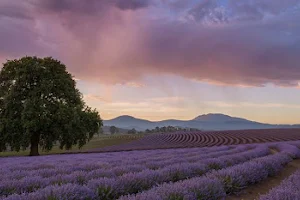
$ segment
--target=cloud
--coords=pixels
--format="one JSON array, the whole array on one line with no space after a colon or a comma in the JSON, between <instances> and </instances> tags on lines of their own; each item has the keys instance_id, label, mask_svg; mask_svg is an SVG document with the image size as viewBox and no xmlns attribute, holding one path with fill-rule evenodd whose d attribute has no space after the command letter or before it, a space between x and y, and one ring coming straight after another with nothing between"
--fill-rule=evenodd
<instances>
[{"instance_id":1,"label":"cloud","mask_svg":"<svg viewBox=\"0 0 300 200\"><path fill-rule=\"evenodd\" d=\"M151 5L153 3L149 0L125 0L127 1L121 0L66 0L44 0L42 1L36 0L31 3L42 9L49 12L58 13L68 12L73 13L89 15L93 15L104 11L104 9L109 9L110 7L114 7L123 10L134 10L138 9L145 8Z\"/></svg>"},{"instance_id":2,"label":"cloud","mask_svg":"<svg viewBox=\"0 0 300 200\"><path fill-rule=\"evenodd\" d=\"M150 0L126 0L128 1L121 0L117 0L115 4L116 4L117 7L123 10L125 10L129 9L133 10L141 8L144 8L150 6L152 4Z\"/></svg>"},{"instance_id":3,"label":"cloud","mask_svg":"<svg viewBox=\"0 0 300 200\"><path fill-rule=\"evenodd\" d=\"M0 18L4 18L6 17L24 20L29 20L33 18L30 13L31 8L30 4L27 4L23 1L17 1L3 0L1 1L0 12Z\"/></svg>"},{"instance_id":4,"label":"cloud","mask_svg":"<svg viewBox=\"0 0 300 200\"><path fill-rule=\"evenodd\" d=\"M123 101L116 101L114 102L105 102L101 107L101 114L102 112L105 119L106 119L115 117L121 115L129 115L142 118L146 118L155 120L162 117L162 112L163 114L164 112L163 117L169 118L168 117L180 116L187 110L170 104L165 104L157 103L149 101L131 102ZM93 106L96 107L98 106Z\"/></svg>"},{"instance_id":5,"label":"cloud","mask_svg":"<svg viewBox=\"0 0 300 200\"><path fill-rule=\"evenodd\" d=\"M214 101L210 101L208 102L204 102L206 105L219 107L224 108L239 108L243 107L258 108L287 108L300 109L300 104L291 104L273 103L262 103L244 102L238 102L232 103L232 102Z\"/></svg>"},{"instance_id":6,"label":"cloud","mask_svg":"<svg viewBox=\"0 0 300 200\"><path fill-rule=\"evenodd\" d=\"M127 82L120 84L123 85L130 87L137 88L141 88L147 86L145 84L137 82Z\"/></svg>"},{"instance_id":7,"label":"cloud","mask_svg":"<svg viewBox=\"0 0 300 200\"><path fill-rule=\"evenodd\" d=\"M108 100L105 98L101 96L92 94L84 94L83 97L84 100L87 101L103 102L110 102L112 101Z\"/></svg>"},{"instance_id":8,"label":"cloud","mask_svg":"<svg viewBox=\"0 0 300 200\"><path fill-rule=\"evenodd\" d=\"M73 80L78 81L82 80L75 77L73 77Z\"/></svg>"},{"instance_id":9,"label":"cloud","mask_svg":"<svg viewBox=\"0 0 300 200\"><path fill-rule=\"evenodd\" d=\"M150 98L149 101L157 103L164 103L168 104L169 103L183 103L186 99L186 97L180 96L171 96L167 97L162 97Z\"/></svg>"},{"instance_id":10,"label":"cloud","mask_svg":"<svg viewBox=\"0 0 300 200\"><path fill-rule=\"evenodd\" d=\"M228 21L228 15L223 7L218 6L217 1L213 0L204 0L202 1L188 11L188 13L187 17L192 20L203 23L209 23L207 24L214 23L224 23Z\"/></svg>"},{"instance_id":11,"label":"cloud","mask_svg":"<svg viewBox=\"0 0 300 200\"><path fill-rule=\"evenodd\" d=\"M248 1L250 0L242 1L229 0L229 4L233 11L240 15L246 16L248 15L247 19L261 19L265 16L270 14L272 15L276 15L280 14L284 12L287 12L294 8L298 6L300 1L298 0L291 0L287 1L277 0L256 0Z\"/></svg>"},{"instance_id":12,"label":"cloud","mask_svg":"<svg viewBox=\"0 0 300 200\"><path fill-rule=\"evenodd\" d=\"M193 20L203 23L219 23L217 24L224 23L241 22L260 21L266 18L277 16L295 10L299 4L300 0L281 1L283 0L246 0L244 1L228 0L228 4L227 6L220 4L221 1L213 0L202 0L194 6L188 10L188 17Z\"/></svg>"},{"instance_id":13,"label":"cloud","mask_svg":"<svg viewBox=\"0 0 300 200\"><path fill-rule=\"evenodd\" d=\"M5 9L0 2L0 24L3 28L0 32L0 56L15 57L31 54L44 55L51 55L63 61L78 79L96 81L108 84L126 84L143 85L144 76L174 75L194 80L219 84L253 86L263 86L270 83L280 86L291 87L298 87L300 72L299 60L300 50L300 26L298 22L300 15L299 0L284 1L278 0L253 0L237 1L229 0L227 4L214 0L190 1L152 0L100 0L47 0L43 1L27 0L18 5L12 1L5 1ZM11 9L17 6L19 9Z\"/></svg>"}]
</instances>

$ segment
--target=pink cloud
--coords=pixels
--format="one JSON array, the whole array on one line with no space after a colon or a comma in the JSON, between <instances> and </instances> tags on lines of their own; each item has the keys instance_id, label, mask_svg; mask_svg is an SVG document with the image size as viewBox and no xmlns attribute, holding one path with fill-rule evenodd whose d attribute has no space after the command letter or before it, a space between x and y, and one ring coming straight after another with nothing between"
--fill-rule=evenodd
<instances>
[{"instance_id":1,"label":"pink cloud","mask_svg":"<svg viewBox=\"0 0 300 200\"><path fill-rule=\"evenodd\" d=\"M125 3L117 0L109 1L72 1L67 0L59 1L48 1L28 1L22 5L23 11L16 12L8 6L0 11L0 25L5 28L0 31L0 55L17 56L32 54L53 56L63 61L77 78L91 80L109 84L126 84L142 82L144 76L151 75L167 74L176 75L195 80L219 84L254 86L262 86L268 83L290 87L297 87L300 75L299 57L300 53L300 27L297 22L300 16L299 1L295 0L283 3L265 0L261 1L237 3L229 0L229 7L225 8L219 5L218 1L205 1L191 7L181 4L172 4L168 1L161 1L169 4L156 3L160 1L146 1L132 0ZM170 14L167 18L161 13L166 7L157 7L160 5L168 6L176 14ZM30 8L30 16L25 15Z\"/></svg>"}]
</instances>

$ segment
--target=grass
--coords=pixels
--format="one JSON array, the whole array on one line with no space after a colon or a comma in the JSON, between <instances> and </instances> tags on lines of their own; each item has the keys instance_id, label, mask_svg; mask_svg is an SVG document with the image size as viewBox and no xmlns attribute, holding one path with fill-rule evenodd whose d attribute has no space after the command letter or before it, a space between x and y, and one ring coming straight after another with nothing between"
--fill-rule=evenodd
<instances>
[{"instance_id":1,"label":"grass","mask_svg":"<svg viewBox=\"0 0 300 200\"><path fill-rule=\"evenodd\" d=\"M76 146L73 146L71 150L60 150L58 146L54 146L52 150L48 152L44 151L43 152L41 148L38 152L42 155L45 155L58 154L66 152L82 150L82 151L89 150L97 148L101 148L109 146L127 143L138 139L144 136L143 134L135 135L131 135L128 134L124 135L102 135L96 136L80 149ZM18 152L14 151L0 152L0 157L21 156L25 156L29 155L29 150L24 150L26 151L20 151Z\"/></svg>"}]
</instances>

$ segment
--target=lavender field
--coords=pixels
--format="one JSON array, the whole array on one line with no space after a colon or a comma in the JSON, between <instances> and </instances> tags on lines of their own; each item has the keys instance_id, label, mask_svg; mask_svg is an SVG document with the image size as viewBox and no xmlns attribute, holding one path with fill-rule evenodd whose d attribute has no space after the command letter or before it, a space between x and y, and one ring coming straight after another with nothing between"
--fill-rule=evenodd
<instances>
[{"instance_id":1,"label":"lavender field","mask_svg":"<svg viewBox=\"0 0 300 200\"><path fill-rule=\"evenodd\" d=\"M287 164L300 157L300 141L284 142L256 144L226 145L212 147L151 150L119 152L64 155L53 155L37 157L28 157L0 158L0 200L24 200L30 199L43 200L84 199L88 200L99 199L145 200L184 199L224 199L228 196L236 194L251 185L256 184L282 171ZM290 193L296 186L292 186L290 179L280 187ZM269 194L272 198L263 195L260 199L275 199L271 196L277 194L279 189L276 189ZM299 181L294 181L293 184L300 188ZM299 196L299 191L292 194Z\"/></svg>"},{"instance_id":2,"label":"lavender field","mask_svg":"<svg viewBox=\"0 0 300 200\"><path fill-rule=\"evenodd\" d=\"M224 145L233 145L244 144L274 142L291 141L300 140L300 129L296 128L290 129L263 129L241 130L215 131L190 131L186 132L182 131L170 133L151 134L130 142L117 145L108 146L104 148L87 149L87 152L108 152L130 150L138 150L161 149L175 148L196 147L208 147Z\"/></svg>"}]
</instances>

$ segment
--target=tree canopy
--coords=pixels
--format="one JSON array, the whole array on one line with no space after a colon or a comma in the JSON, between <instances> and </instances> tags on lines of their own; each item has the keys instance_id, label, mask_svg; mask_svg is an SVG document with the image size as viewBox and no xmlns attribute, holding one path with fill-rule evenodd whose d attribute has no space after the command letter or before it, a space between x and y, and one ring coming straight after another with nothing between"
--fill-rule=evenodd
<instances>
[{"instance_id":1,"label":"tree canopy","mask_svg":"<svg viewBox=\"0 0 300 200\"><path fill-rule=\"evenodd\" d=\"M44 58L30 57L25 57L13 60L8 60L3 66L0 73L0 151L4 151L8 148L18 151L30 147L30 155L38 155L38 145L44 150L51 150L54 144L59 141L59 148L71 149L72 145L78 145L79 149L90 140L103 124L98 112L84 104L81 92L76 88L76 84L71 74L67 72L66 66L59 61L49 57Z\"/></svg>"},{"instance_id":2,"label":"tree canopy","mask_svg":"<svg viewBox=\"0 0 300 200\"><path fill-rule=\"evenodd\" d=\"M110 128L110 132L111 134L115 134L119 132L119 129L115 126L111 126Z\"/></svg>"},{"instance_id":3,"label":"tree canopy","mask_svg":"<svg viewBox=\"0 0 300 200\"><path fill-rule=\"evenodd\" d=\"M127 133L130 134L137 134L138 133L135 128L134 128L130 130L129 129Z\"/></svg>"}]
</instances>

